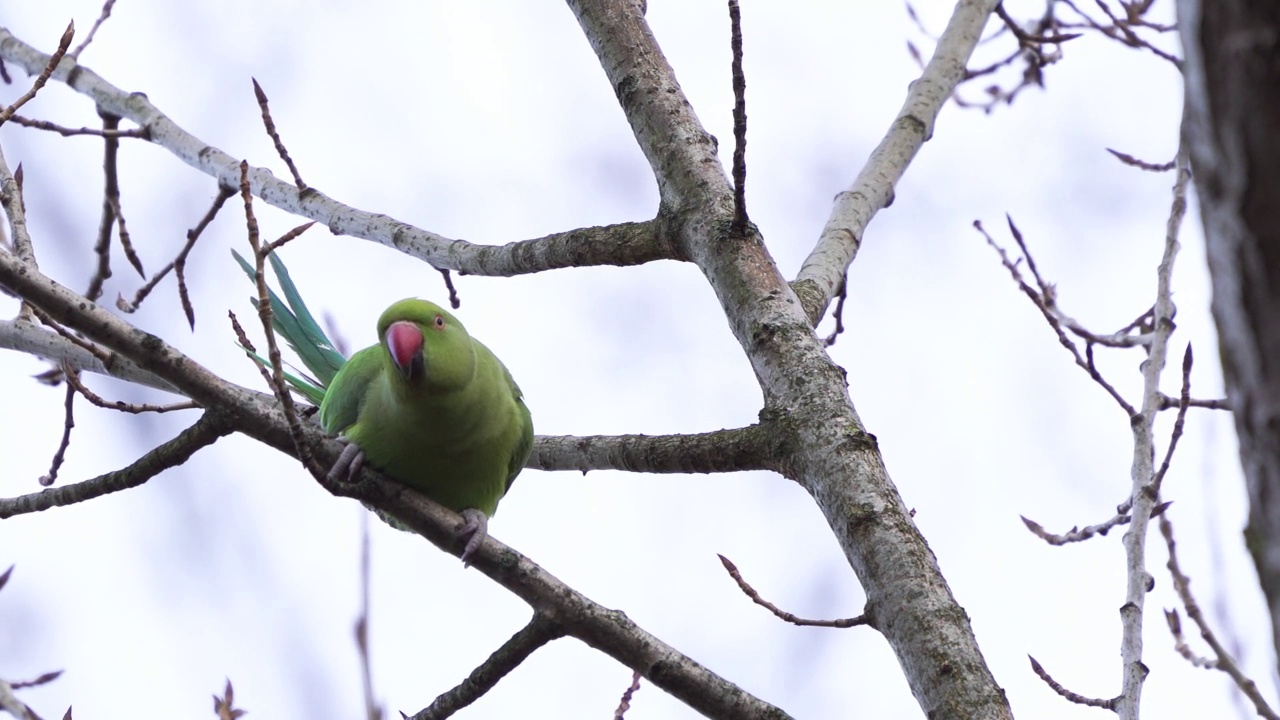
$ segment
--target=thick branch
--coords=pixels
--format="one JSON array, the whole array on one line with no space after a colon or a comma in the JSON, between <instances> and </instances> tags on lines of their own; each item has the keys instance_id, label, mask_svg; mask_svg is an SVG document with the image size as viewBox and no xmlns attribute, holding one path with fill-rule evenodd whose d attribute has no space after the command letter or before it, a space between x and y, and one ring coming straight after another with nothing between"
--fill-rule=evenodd
<instances>
[{"instance_id":1,"label":"thick branch","mask_svg":"<svg viewBox=\"0 0 1280 720\"><path fill-rule=\"evenodd\" d=\"M965 613L952 596L934 558L889 479L873 437L866 432L848 397L843 375L814 334L811 320L775 265L757 233L731 238L733 194L709 136L697 119L651 33L633 3L614 0L569 0L658 179L664 217L671 223L679 243L707 277L718 296L732 330L750 360L771 412L777 412L778 431L792 444L781 468L814 496L868 595L867 614L896 652L908 682L926 715L932 718L1005 718L1011 715L1008 704L981 656ZM958 14L989 13L994 3L989 0L975 7L962 2Z\"/></svg>"},{"instance_id":2,"label":"thick branch","mask_svg":"<svg viewBox=\"0 0 1280 720\"><path fill-rule=\"evenodd\" d=\"M198 421L171 440L155 448L125 468L104 474L92 479L61 487L48 489L14 498L0 499L0 519L78 503L141 485L167 469L183 464L198 451L232 432L233 428L215 414L206 412Z\"/></svg>"},{"instance_id":3,"label":"thick branch","mask_svg":"<svg viewBox=\"0 0 1280 720\"><path fill-rule=\"evenodd\" d=\"M383 215L364 211L339 202L312 188L302 191L291 183L280 180L265 168L252 167L249 172L251 192L267 203L291 213L326 224L334 234L348 235L390 246L437 266L476 275L508 276L558 268L604 265L628 266L678 257L663 235L661 225L653 221L625 223L603 227L583 228L499 246L485 246L448 238ZM217 179L222 187L238 187L240 181L239 160L186 131L157 109L142 93L127 93L67 56L58 66L52 77L93 100L100 110L129 119L148 132L149 139L197 170ZM21 67L30 74L41 71L50 59L0 26L0 58Z\"/></svg>"},{"instance_id":4,"label":"thick branch","mask_svg":"<svg viewBox=\"0 0 1280 720\"><path fill-rule=\"evenodd\" d=\"M960 0L920 78L911 83L904 105L880 143L873 151L851 186L836 197L835 205L814 249L803 264L794 284L811 322L816 325L839 290L843 277L858 251L865 230L876 213L893 202L895 187L924 143L932 137L937 116L964 77L967 63L994 8L1000 3L996 0Z\"/></svg>"},{"instance_id":5,"label":"thick branch","mask_svg":"<svg viewBox=\"0 0 1280 720\"><path fill-rule=\"evenodd\" d=\"M602 607L566 585L527 558L489 536L470 560L472 565L529 603L535 611L545 613L569 635L607 654L708 717L730 720L779 719L788 717L783 711L758 699L675 650L631 621L624 613ZM441 548L458 553L456 528L460 521L457 515L402 485L380 479L366 469L362 482L345 486L339 491L383 509Z\"/></svg>"},{"instance_id":6,"label":"thick branch","mask_svg":"<svg viewBox=\"0 0 1280 720\"><path fill-rule=\"evenodd\" d=\"M1280 651L1280 323L1280 206L1280 133L1280 51L1275 40L1280 31L1280 18L1274 4L1252 0L1178 0L1179 25L1185 57L1186 97L1193 116L1185 132L1190 143L1213 289L1212 309L1218 334L1228 397L1234 414L1250 506L1246 537L1270 611L1274 647Z\"/></svg>"},{"instance_id":7,"label":"thick branch","mask_svg":"<svg viewBox=\"0 0 1280 720\"><path fill-rule=\"evenodd\" d=\"M597 436L539 436L526 467L548 470L579 470L584 473L590 470L610 469L654 473L710 473L777 469L777 460L783 453L779 446L784 437L769 425L759 424L743 428L687 435L649 436L645 435Z\"/></svg>"},{"instance_id":8,"label":"thick branch","mask_svg":"<svg viewBox=\"0 0 1280 720\"><path fill-rule=\"evenodd\" d=\"M741 690L635 625L624 614L601 607L563 583L520 554L489 537L471 561L473 565L565 628L566 633L608 654L699 711L716 718L785 718L785 713ZM296 458L297 448L282 413L269 399L221 379L157 337L136 328L47 277L9 253L0 253L0 283L43 310L53 319L126 356L224 420L233 428ZM331 483L324 485L331 493L360 499L388 512L440 547L454 553L459 516L402 485L384 479L367 469L359 484ZM319 462L331 465L342 449L338 441L325 437L316 425L309 422L302 427L305 442L315 450Z\"/></svg>"},{"instance_id":9,"label":"thick branch","mask_svg":"<svg viewBox=\"0 0 1280 720\"><path fill-rule=\"evenodd\" d=\"M68 363L75 369L105 375L129 382L170 392L178 392L171 384L119 354L111 354L111 362L105 363L86 349L75 344L55 332L25 321L0 320L0 349L8 349L33 355L59 364Z\"/></svg>"}]
</instances>

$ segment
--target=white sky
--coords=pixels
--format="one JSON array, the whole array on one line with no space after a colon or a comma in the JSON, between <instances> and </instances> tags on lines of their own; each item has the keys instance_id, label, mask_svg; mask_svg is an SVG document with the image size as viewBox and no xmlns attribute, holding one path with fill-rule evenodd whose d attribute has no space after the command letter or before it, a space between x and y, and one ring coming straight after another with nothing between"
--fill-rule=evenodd
<instances>
[{"instance_id":1,"label":"white sky","mask_svg":"<svg viewBox=\"0 0 1280 720\"><path fill-rule=\"evenodd\" d=\"M848 371L852 398L974 627L988 661L1020 717L1087 718L1099 712L1060 701L1028 669L1030 653L1074 691L1100 697L1117 693L1124 562L1119 533L1067 548L1049 548L1022 528L1020 513L1056 530L1104 521L1129 491L1130 436L1126 417L1073 363L970 224L979 218L1004 242L1003 213L1014 216L1070 313L1100 332L1120 327L1151 305L1173 177L1121 167L1104 147L1163 163L1175 153L1181 82L1169 65L1092 36L1070 43L1046 85L990 115L950 106L886 212L876 218L850 274L845 333L832 354ZM607 83L569 10L558 3L468 2L262 3L123 0L81 61L119 87L143 92L181 126L227 152L287 176L262 128L249 77L260 80L288 148L309 184L344 202L472 242L503 243L576 227L652 218L657 191ZM363 710L354 642L361 507L322 492L295 463L244 438L229 438L137 490L0 523L0 567L18 566L0 597L0 676L13 681L64 667L63 678L21 696L47 717L128 718L211 716L210 698L229 677L251 717L352 718ZM799 718L919 716L888 645L874 631L792 628L742 597L715 556L727 554L766 597L801 616L838 617L860 613L863 594L816 506L797 485L767 472L716 477L524 472L490 527L494 535L709 667ZM501 356L524 388L540 434L689 433L752 423L761 395L709 289L693 265L659 263L631 269L581 268L512 279L457 278L466 325ZM905 41L931 49L899 3L743 2L749 108L749 208L783 271L792 277L825 222L832 196L848 184L898 109L916 70ZM529 619L523 602L419 539L374 523L371 633L376 691L391 711L415 712L454 684ZM1165 491L1197 596L1264 688L1273 687L1269 629L1242 539L1244 500L1229 417L1194 411ZM101 198L101 143L7 126L0 139L10 164L23 163L30 223L42 269L75 289L86 285ZM353 347L369 345L380 309L403 296L446 297L435 271L393 251L315 228L283 253L313 309L330 313ZM236 382L259 388L262 380L234 347L225 311L247 315L249 289L226 250L247 245L234 200L196 248L189 267L198 331L188 332L170 279L132 319ZM609 717L631 671L571 639L540 651L462 717ZM156 148L128 141L121 154L124 213L148 271L167 263L215 193L214 183ZM728 17L722 2L652 0L648 17L692 104L731 157ZM0 353L0 495L34 492L62 431L62 392L32 382L40 361ZM1192 668L1173 652L1160 609L1175 605L1158 534L1153 531L1144 704L1148 717L1227 717L1234 706L1226 676ZM122 467L196 416L125 417L81 405L62 483ZM1178 326L1164 390L1174 395L1182 346L1196 348L1195 395L1222 393L1197 216L1190 215L1176 275ZM99 2L11 3L0 21L29 43L52 50L69 17L87 33ZM55 82L23 112L67 125L97 125L91 103ZM693 712L646 684L627 718L692 718ZM1108 376L1136 402L1139 353L1104 356ZM265 235L277 236L300 221L259 204ZM952 4L926 0L915 7L931 29L940 30ZM140 283L119 254L107 299ZM142 392L92 377L102 394L136 399ZM15 69L6 102L29 82ZM1016 17L1041 8L1009 3Z\"/></svg>"}]
</instances>

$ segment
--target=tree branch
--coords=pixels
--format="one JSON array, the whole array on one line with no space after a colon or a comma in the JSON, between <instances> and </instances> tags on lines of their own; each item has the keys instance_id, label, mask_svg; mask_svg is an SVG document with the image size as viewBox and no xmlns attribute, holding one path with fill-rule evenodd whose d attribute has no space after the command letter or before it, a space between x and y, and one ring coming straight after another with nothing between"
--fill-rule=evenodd
<instances>
[{"instance_id":1,"label":"tree branch","mask_svg":"<svg viewBox=\"0 0 1280 720\"><path fill-rule=\"evenodd\" d=\"M811 323L816 325L837 293L845 273L859 250L865 230L878 211L889 206L894 196L894 188L924 143L932 137L935 121L942 107L965 77L966 65L994 8L1000 3L996 0L961 0L939 39L933 55L919 78L911 83L903 107L878 146L874 149L851 186L838 195L830 216L813 250L804 262L793 284Z\"/></svg>"},{"instance_id":2,"label":"tree branch","mask_svg":"<svg viewBox=\"0 0 1280 720\"><path fill-rule=\"evenodd\" d=\"M1008 702L983 660L965 613L952 596L932 554L888 476L874 438L866 432L850 401L843 375L814 333L811 318L779 272L757 231L730 238L734 196L710 136L700 124L635 3L612 0L568 0L596 54L658 182L662 206L659 216L669 223L679 245L707 276L763 390L767 412L777 412L778 429L792 448L780 467L813 495L868 595L866 613L894 649L916 699L929 718L1010 718ZM982 3L961 2L957 22L976 34L995 3L988 0ZM963 60L945 70L950 75L963 72Z\"/></svg>"},{"instance_id":3,"label":"tree branch","mask_svg":"<svg viewBox=\"0 0 1280 720\"><path fill-rule=\"evenodd\" d=\"M348 235L390 246L436 266L475 275L508 276L561 268L604 265L627 266L680 257L667 238L662 224L655 221L621 223L612 226L582 228L499 246L478 245L426 231L382 214L363 211L334 200L312 187L301 192L295 185L278 179L266 168L250 167L250 192L272 206L326 224L334 234ZM129 119L148 132L149 139L194 168L216 179L221 186L238 188L240 180L239 160L184 130L165 115L142 94L124 92L70 57L64 57L51 77L93 100L100 110ZM48 65L49 57L18 39L5 28L0 27L0 59L14 63L33 75Z\"/></svg>"},{"instance_id":4,"label":"tree branch","mask_svg":"<svg viewBox=\"0 0 1280 720\"><path fill-rule=\"evenodd\" d=\"M738 688L632 623L624 614L600 606L555 578L524 556L489 537L471 560L472 565L529 603L536 611L550 614L566 629L566 633L608 654L705 715L718 718L785 718L787 714ZM296 458L299 452L281 410L267 397L224 381L159 338L135 327L48 278L9 253L0 253L0 283L47 313L50 317L112 350L125 355L228 423L230 427ZM372 470L365 469L360 483L320 482L330 493L363 501L389 513L444 550L457 554L456 529L461 521L457 514L403 486L385 479ZM342 448L338 441L326 437L313 422L302 425L303 439L322 464L332 464Z\"/></svg>"},{"instance_id":5,"label":"tree branch","mask_svg":"<svg viewBox=\"0 0 1280 720\"><path fill-rule=\"evenodd\" d=\"M761 470L778 470L778 460L784 453L781 447L784 436L769 424L757 424L742 428L686 435L555 436L539 436L525 467L546 470L578 470L585 473L590 470L612 469L652 473L710 473Z\"/></svg>"},{"instance_id":6,"label":"tree branch","mask_svg":"<svg viewBox=\"0 0 1280 720\"><path fill-rule=\"evenodd\" d=\"M105 363L88 350L73 343L55 332L21 320L0 320L0 348L18 351L44 359L59 365L66 363L76 369L112 377L128 382L174 393L180 393L173 385L119 354L109 354L110 361Z\"/></svg>"},{"instance_id":7,"label":"tree branch","mask_svg":"<svg viewBox=\"0 0 1280 720\"><path fill-rule=\"evenodd\" d=\"M169 441L155 448L125 468L104 474L92 479L57 488L52 488L14 498L0 499L0 519L46 510L55 507L70 505L142 485L165 470L185 463L193 454L234 431L232 426L215 413L205 412L197 422Z\"/></svg>"},{"instance_id":8,"label":"tree branch","mask_svg":"<svg viewBox=\"0 0 1280 720\"><path fill-rule=\"evenodd\" d=\"M430 705L412 716L409 720L442 720L473 703L491 689L538 649L564 635L564 631L548 617L536 612L529 623L509 639L467 677L462 683L437 697Z\"/></svg>"},{"instance_id":9,"label":"tree branch","mask_svg":"<svg viewBox=\"0 0 1280 720\"><path fill-rule=\"evenodd\" d=\"M1149 670L1142 660L1145 598L1154 579L1146 567L1145 551L1148 525L1158 501L1158 488L1156 484L1154 424L1162 403L1159 381L1166 363L1169 338L1173 331L1172 273L1179 246L1178 236L1186 207L1186 191L1191 177L1186 142L1182 142L1179 148L1172 204L1167 226L1164 252L1157 273L1157 293L1152 315L1153 334L1146 361L1142 364L1143 398L1139 412L1132 416L1133 450L1131 469L1131 521L1123 539L1126 557L1126 584L1125 601L1120 610L1122 625L1122 691L1116 699L1115 709L1120 720L1139 720L1142 687Z\"/></svg>"}]
</instances>

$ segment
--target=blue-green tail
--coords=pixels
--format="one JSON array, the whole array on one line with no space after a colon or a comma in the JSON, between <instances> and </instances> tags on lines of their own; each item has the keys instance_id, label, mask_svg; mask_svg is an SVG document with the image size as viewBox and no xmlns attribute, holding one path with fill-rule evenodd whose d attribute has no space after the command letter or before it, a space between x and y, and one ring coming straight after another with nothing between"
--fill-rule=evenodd
<instances>
[{"instance_id":1,"label":"blue-green tail","mask_svg":"<svg viewBox=\"0 0 1280 720\"><path fill-rule=\"evenodd\" d=\"M273 327L278 336L282 337L298 356L310 375L285 373L286 380L301 394L317 406L321 404L327 387L346 360L336 349L307 308L290 277L284 263L273 253L267 256L288 305L270 287L268 291L273 317ZM256 268L233 249L232 254L250 279L256 284ZM270 361L244 348L246 352L270 368ZM249 298L256 314L258 303L256 295Z\"/></svg>"}]
</instances>

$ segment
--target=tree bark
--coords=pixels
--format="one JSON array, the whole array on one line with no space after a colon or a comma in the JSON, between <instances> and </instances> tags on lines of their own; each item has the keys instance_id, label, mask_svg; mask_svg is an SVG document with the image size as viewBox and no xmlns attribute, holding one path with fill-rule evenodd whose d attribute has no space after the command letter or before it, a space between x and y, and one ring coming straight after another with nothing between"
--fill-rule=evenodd
<instances>
[{"instance_id":1,"label":"tree bark","mask_svg":"<svg viewBox=\"0 0 1280 720\"><path fill-rule=\"evenodd\" d=\"M1212 309L1218 331L1227 392L1233 406L1250 506L1246 537L1271 613L1274 643L1280 651L1280 5L1271 0L1179 0L1179 23L1184 46L1189 117L1186 126L1201 207L1213 293Z\"/></svg>"}]
</instances>

